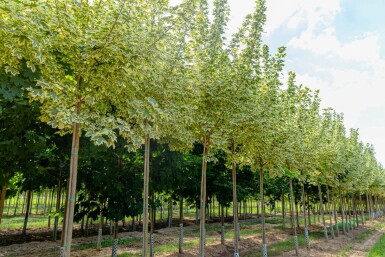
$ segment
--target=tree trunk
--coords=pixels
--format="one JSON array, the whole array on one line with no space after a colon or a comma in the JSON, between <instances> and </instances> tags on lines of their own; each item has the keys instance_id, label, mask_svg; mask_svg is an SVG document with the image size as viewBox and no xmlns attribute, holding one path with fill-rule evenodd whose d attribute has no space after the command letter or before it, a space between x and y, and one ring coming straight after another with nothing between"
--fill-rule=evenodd
<instances>
[{"instance_id":1,"label":"tree trunk","mask_svg":"<svg viewBox=\"0 0 385 257\"><path fill-rule=\"evenodd\" d=\"M74 122L73 127L73 132L72 145L70 165L70 170L69 179L67 183L68 204L66 204L66 210L65 214L66 214L64 221L63 228L63 242L62 246L66 257L70 257L72 239L73 223L74 212L76 192L76 188L78 165L79 141L81 132L80 131L80 124ZM77 104L75 108L75 112L79 114L79 104Z\"/></svg>"},{"instance_id":2,"label":"tree trunk","mask_svg":"<svg viewBox=\"0 0 385 257\"><path fill-rule=\"evenodd\" d=\"M310 240L308 232L307 222L306 217L306 204L305 195L304 186L304 182L302 182L301 185L301 190L303 206L303 213L304 225L304 229L306 244L307 250L310 250Z\"/></svg>"},{"instance_id":3,"label":"tree trunk","mask_svg":"<svg viewBox=\"0 0 385 257\"><path fill-rule=\"evenodd\" d=\"M324 215L323 202L321 187L320 183L319 185L318 183L318 187L320 203L319 208L321 213L324 229L325 239L328 240L328 234L326 226L326 223Z\"/></svg>"},{"instance_id":4,"label":"tree trunk","mask_svg":"<svg viewBox=\"0 0 385 257\"><path fill-rule=\"evenodd\" d=\"M117 257L118 243L118 220L115 220L114 225L114 232L113 239L114 237L112 248L112 255L110 256L114 257Z\"/></svg>"},{"instance_id":5,"label":"tree trunk","mask_svg":"<svg viewBox=\"0 0 385 257\"><path fill-rule=\"evenodd\" d=\"M296 215L296 225L298 229L300 226L299 218L299 214L298 203L295 203Z\"/></svg>"},{"instance_id":6,"label":"tree trunk","mask_svg":"<svg viewBox=\"0 0 385 257\"><path fill-rule=\"evenodd\" d=\"M335 191L333 189L333 198L332 203L333 201L333 206L334 220L336 228L336 235L338 238L339 234L338 218L338 212L335 210L337 209L336 206L337 205L336 202L335 197L336 199L335 195Z\"/></svg>"},{"instance_id":7,"label":"tree trunk","mask_svg":"<svg viewBox=\"0 0 385 257\"><path fill-rule=\"evenodd\" d=\"M309 207L311 207L309 199L309 195L307 193L306 199L307 197L308 209L308 217L309 227L311 224L311 215L310 210L311 208Z\"/></svg>"},{"instance_id":8,"label":"tree trunk","mask_svg":"<svg viewBox=\"0 0 385 257\"><path fill-rule=\"evenodd\" d=\"M20 190L19 192L18 190L17 195L14 211L14 214L13 215L15 216L17 212L19 200L20 194Z\"/></svg>"},{"instance_id":9,"label":"tree trunk","mask_svg":"<svg viewBox=\"0 0 385 257\"><path fill-rule=\"evenodd\" d=\"M221 211L221 244L223 245L225 244L225 240L224 225L224 209L223 205L220 205L221 209L220 207Z\"/></svg>"},{"instance_id":10,"label":"tree trunk","mask_svg":"<svg viewBox=\"0 0 385 257\"><path fill-rule=\"evenodd\" d=\"M236 170L235 155L235 145L233 141L232 146L232 172L233 192L233 216L234 236L233 241L234 247L234 256L239 256L239 252L238 247L239 247L238 236L238 214L237 205L238 207L237 192L236 174Z\"/></svg>"},{"instance_id":11,"label":"tree trunk","mask_svg":"<svg viewBox=\"0 0 385 257\"><path fill-rule=\"evenodd\" d=\"M143 257L147 257L149 253L148 252L148 221L149 223L148 216L148 207L149 185L149 170L150 148L150 138L148 133L146 133L145 138L145 150L144 171L144 187L143 208L143 238L142 255Z\"/></svg>"},{"instance_id":12,"label":"tree trunk","mask_svg":"<svg viewBox=\"0 0 385 257\"><path fill-rule=\"evenodd\" d=\"M38 214L38 211L40 202L41 192L37 192L37 197L36 210L35 214Z\"/></svg>"},{"instance_id":13,"label":"tree trunk","mask_svg":"<svg viewBox=\"0 0 385 257\"><path fill-rule=\"evenodd\" d=\"M47 204L49 204L48 200L49 196L49 192L46 190L44 190L44 202L43 213L45 216L47 209Z\"/></svg>"},{"instance_id":14,"label":"tree trunk","mask_svg":"<svg viewBox=\"0 0 385 257\"><path fill-rule=\"evenodd\" d=\"M294 217L294 196L292 182L292 178L289 179L290 189L290 198L291 212L291 216ZM299 256L299 248L298 244L297 229L295 225L293 227L294 238L294 242L296 254L296 256Z\"/></svg>"},{"instance_id":15,"label":"tree trunk","mask_svg":"<svg viewBox=\"0 0 385 257\"><path fill-rule=\"evenodd\" d=\"M150 256L153 257L154 255L154 229L156 216L155 216L156 214L155 209L156 211L155 202L155 192L156 191L152 190L151 197L152 207L151 205L150 212L150 222L151 220L150 227Z\"/></svg>"},{"instance_id":16,"label":"tree trunk","mask_svg":"<svg viewBox=\"0 0 385 257\"><path fill-rule=\"evenodd\" d=\"M7 215L9 215L9 211L11 206L12 200L11 196L8 201L7 211ZM0 223L1 225L1 220Z\"/></svg>"},{"instance_id":17,"label":"tree trunk","mask_svg":"<svg viewBox=\"0 0 385 257\"><path fill-rule=\"evenodd\" d=\"M353 218L354 228L357 229L358 227L358 220L357 211L356 207L357 209L355 198L354 192L352 195L352 202Z\"/></svg>"},{"instance_id":18,"label":"tree trunk","mask_svg":"<svg viewBox=\"0 0 385 257\"><path fill-rule=\"evenodd\" d=\"M294 219L293 212L293 208L291 204L292 202L292 197L290 193L289 196L289 206L290 216L290 220L291 228L294 228Z\"/></svg>"},{"instance_id":19,"label":"tree trunk","mask_svg":"<svg viewBox=\"0 0 385 257\"><path fill-rule=\"evenodd\" d=\"M172 200L170 196L168 199L168 227L171 228L172 226L172 216L173 212L172 205Z\"/></svg>"},{"instance_id":20,"label":"tree trunk","mask_svg":"<svg viewBox=\"0 0 385 257\"><path fill-rule=\"evenodd\" d=\"M284 194L282 189L281 195L282 209L282 227L285 228L285 199Z\"/></svg>"},{"instance_id":21,"label":"tree trunk","mask_svg":"<svg viewBox=\"0 0 385 257\"><path fill-rule=\"evenodd\" d=\"M205 249L206 235L205 226L206 197L206 179L207 161L206 159L209 153L210 139L210 135L208 134L204 136L204 141L203 148L204 146L203 153L202 164L201 185L200 207L200 246L199 253L200 257L204 257L205 255Z\"/></svg>"},{"instance_id":22,"label":"tree trunk","mask_svg":"<svg viewBox=\"0 0 385 257\"><path fill-rule=\"evenodd\" d=\"M199 210L198 212L199 209L196 205L195 212L195 223L197 226L199 219L199 214L198 216Z\"/></svg>"},{"instance_id":23,"label":"tree trunk","mask_svg":"<svg viewBox=\"0 0 385 257\"><path fill-rule=\"evenodd\" d=\"M27 205L25 214L24 223L22 231L22 235L24 235L25 237L26 233L27 226L29 214L30 213L29 211L31 207L31 200L32 192L33 191L29 190L27 192Z\"/></svg>"},{"instance_id":24,"label":"tree trunk","mask_svg":"<svg viewBox=\"0 0 385 257\"><path fill-rule=\"evenodd\" d=\"M260 188L261 206L261 216L262 234L262 254L263 256L267 256L267 250L265 226L265 211L264 194L264 190L263 186L264 180L264 175L263 166L261 163L260 168Z\"/></svg>"},{"instance_id":25,"label":"tree trunk","mask_svg":"<svg viewBox=\"0 0 385 257\"><path fill-rule=\"evenodd\" d=\"M359 192L359 202L361 211L362 221L361 220L362 224L363 225L365 224L365 220L364 207L362 199L361 192Z\"/></svg>"},{"instance_id":26,"label":"tree trunk","mask_svg":"<svg viewBox=\"0 0 385 257\"><path fill-rule=\"evenodd\" d=\"M59 220L59 216L58 215L60 210L61 196L62 189L61 180L59 179L57 192L56 203L56 211L54 221L53 236L53 240L55 241L57 240L58 224Z\"/></svg>"},{"instance_id":27,"label":"tree trunk","mask_svg":"<svg viewBox=\"0 0 385 257\"><path fill-rule=\"evenodd\" d=\"M179 246L179 253L182 254L183 254L184 250L182 249L184 248L183 245L184 238L183 223L184 216L183 207L183 197L180 197L180 205L179 203L180 211L179 209L180 213L179 214L180 218L179 222L180 226Z\"/></svg>"},{"instance_id":28,"label":"tree trunk","mask_svg":"<svg viewBox=\"0 0 385 257\"><path fill-rule=\"evenodd\" d=\"M330 187L326 186L327 190L327 201L328 199L327 209L329 213L329 218L330 232L333 240L334 238L334 234L333 221L333 217L332 217L333 215L331 211L332 210L331 205L329 192L329 188Z\"/></svg>"},{"instance_id":29,"label":"tree trunk","mask_svg":"<svg viewBox=\"0 0 385 257\"><path fill-rule=\"evenodd\" d=\"M24 214L25 207L26 197L26 192L24 192L23 197L22 212L21 214Z\"/></svg>"},{"instance_id":30,"label":"tree trunk","mask_svg":"<svg viewBox=\"0 0 385 257\"><path fill-rule=\"evenodd\" d=\"M50 199L48 205L48 211L49 215L48 216L48 222L47 227L50 228L51 224L51 214L53 202L54 193L54 189L51 191L51 195L49 199Z\"/></svg>"},{"instance_id":31,"label":"tree trunk","mask_svg":"<svg viewBox=\"0 0 385 257\"><path fill-rule=\"evenodd\" d=\"M6 193L7 187L5 183L2 187L1 191L0 202L0 223L1 225L2 218L4 207L5 200L6 196Z\"/></svg>"}]
</instances>

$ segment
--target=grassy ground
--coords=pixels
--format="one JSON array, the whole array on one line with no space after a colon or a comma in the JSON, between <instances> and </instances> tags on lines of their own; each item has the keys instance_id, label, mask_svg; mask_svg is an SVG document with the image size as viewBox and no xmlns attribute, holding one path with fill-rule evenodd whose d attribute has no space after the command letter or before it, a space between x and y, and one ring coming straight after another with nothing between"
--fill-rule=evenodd
<instances>
[{"instance_id":1,"label":"grassy ground","mask_svg":"<svg viewBox=\"0 0 385 257\"><path fill-rule=\"evenodd\" d=\"M372 248L369 253L368 257L381 257L385 256L385 234L383 234L377 242Z\"/></svg>"},{"instance_id":2,"label":"grassy ground","mask_svg":"<svg viewBox=\"0 0 385 257\"><path fill-rule=\"evenodd\" d=\"M22 229L24 222L24 215L18 215L16 216L4 216L0 225L0 229ZM31 215L28 219L28 228L43 228L48 226L48 217L45 215ZM53 220L51 217L51 224L53 224Z\"/></svg>"}]
</instances>

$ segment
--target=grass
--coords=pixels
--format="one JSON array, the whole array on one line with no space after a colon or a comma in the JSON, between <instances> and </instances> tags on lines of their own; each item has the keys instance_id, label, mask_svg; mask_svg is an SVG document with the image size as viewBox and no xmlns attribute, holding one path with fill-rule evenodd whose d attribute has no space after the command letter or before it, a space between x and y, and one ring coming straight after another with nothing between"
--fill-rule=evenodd
<instances>
[{"instance_id":1,"label":"grass","mask_svg":"<svg viewBox=\"0 0 385 257\"><path fill-rule=\"evenodd\" d=\"M128 238L119 238L118 241L118 245L125 245L141 241L141 238L137 237L132 237ZM83 250L92 248L96 248L97 245L96 242L89 242L91 243L81 244L74 247L77 250ZM101 243L101 247L104 248L108 247L112 247L114 239L109 239L107 240L103 240Z\"/></svg>"},{"instance_id":2,"label":"grass","mask_svg":"<svg viewBox=\"0 0 385 257\"><path fill-rule=\"evenodd\" d=\"M294 249L294 240L292 236L287 239L279 242L273 243L268 245L268 256L275 256ZM257 248L253 248L255 249L252 249L242 253L242 256L253 257L262 257L262 254L261 249ZM319 238L323 236L323 232L314 232L310 233L310 240L315 240L313 239ZM300 247L306 245L306 240L304 235L298 235L298 243Z\"/></svg>"},{"instance_id":3,"label":"grass","mask_svg":"<svg viewBox=\"0 0 385 257\"><path fill-rule=\"evenodd\" d=\"M155 247L154 252L155 255L162 253L173 252L178 252L179 246L179 242L177 241L178 242L174 242L157 246ZM193 248L197 248L199 245L199 239L193 239L191 240L186 240L184 243L184 248L185 250ZM132 257L141 256L141 252L139 249L138 251L127 253L118 254L118 257ZM211 238L206 238L206 243L208 244L212 243L217 239Z\"/></svg>"},{"instance_id":4,"label":"grass","mask_svg":"<svg viewBox=\"0 0 385 257\"><path fill-rule=\"evenodd\" d=\"M24 222L24 215L18 215L16 216L3 216L0 226L0 229L22 229ZM28 219L27 229L28 228L36 228L47 227L48 225L48 216L44 215L30 215ZM51 224L53 224L53 220L51 217Z\"/></svg>"},{"instance_id":5,"label":"grass","mask_svg":"<svg viewBox=\"0 0 385 257\"><path fill-rule=\"evenodd\" d=\"M356 237L355 239L359 242L361 243L365 241L368 237L369 236L375 232L375 229L366 229L365 231L357 236Z\"/></svg>"},{"instance_id":6,"label":"grass","mask_svg":"<svg viewBox=\"0 0 385 257\"><path fill-rule=\"evenodd\" d=\"M385 234L382 234L382 236L380 238L372 248L369 253L368 256L369 257L380 257L385 256Z\"/></svg>"}]
</instances>

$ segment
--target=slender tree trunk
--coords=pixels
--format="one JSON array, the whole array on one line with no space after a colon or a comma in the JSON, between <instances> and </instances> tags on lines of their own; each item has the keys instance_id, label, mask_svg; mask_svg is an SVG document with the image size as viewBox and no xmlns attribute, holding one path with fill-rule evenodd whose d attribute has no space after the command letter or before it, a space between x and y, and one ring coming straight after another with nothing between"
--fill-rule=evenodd
<instances>
[{"instance_id":1,"label":"slender tree trunk","mask_svg":"<svg viewBox=\"0 0 385 257\"><path fill-rule=\"evenodd\" d=\"M238 246L239 248L238 237L238 214L237 205L238 207L237 192L236 174L236 170L235 155L235 145L233 141L232 146L232 172L233 192L233 212L234 238L234 243L233 241L234 247L234 256L239 256L239 251Z\"/></svg>"},{"instance_id":2,"label":"slender tree trunk","mask_svg":"<svg viewBox=\"0 0 385 257\"><path fill-rule=\"evenodd\" d=\"M358 227L358 220L357 211L357 207L355 199L355 196L353 192L352 197L352 202L353 216L354 228L357 229Z\"/></svg>"},{"instance_id":3,"label":"slender tree trunk","mask_svg":"<svg viewBox=\"0 0 385 257\"><path fill-rule=\"evenodd\" d=\"M112 248L112 252L111 256L113 257L117 257L118 243L118 220L115 220L114 223L114 230L113 239L114 237Z\"/></svg>"},{"instance_id":4,"label":"slender tree trunk","mask_svg":"<svg viewBox=\"0 0 385 257\"><path fill-rule=\"evenodd\" d=\"M24 235L25 237L26 233L27 226L29 214L30 213L29 211L31 207L31 200L32 192L33 191L29 190L27 192L27 205L25 214L24 223L22 231L22 235Z\"/></svg>"},{"instance_id":5,"label":"slender tree trunk","mask_svg":"<svg viewBox=\"0 0 385 257\"><path fill-rule=\"evenodd\" d=\"M334 235L333 220L332 221L333 217L333 214L331 210L332 210L330 198L329 192L329 188L330 187L326 186L327 190L327 201L328 199L327 207L329 214L329 221L330 231L332 239L334 239Z\"/></svg>"},{"instance_id":6,"label":"slender tree trunk","mask_svg":"<svg viewBox=\"0 0 385 257\"><path fill-rule=\"evenodd\" d=\"M26 192L24 192L23 197L22 212L21 214L24 214L25 207L26 197Z\"/></svg>"},{"instance_id":7,"label":"slender tree trunk","mask_svg":"<svg viewBox=\"0 0 385 257\"><path fill-rule=\"evenodd\" d=\"M284 229L286 224L285 221L285 196L283 192L283 189L281 194L282 208L282 226Z\"/></svg>"},{"instance_id":8,"label":"slender tree trunk","mask_svg":"<svg viewBox=\"0 0 385 257\"><path fill-rule=\"evenodd\" d=\"M58 216L60 209L60 202L62 189L61 180L59 179L57 192L56 203L56 214L54 220L53 238L54 241L58 240L57 239L58 226L59 220L59 216Z\"/></svg>"},{"instance_id":9,"label":"slender tree trunk","mask_svg":"<svg viewBox=\"0 0 385 257\"><path fill-rule=\"evenodd\" d=\"M101 244L103 232L103 226L104 222L103 209L104 204L102 202L100 205L100 219L99 223L98 234L96 250L99 251L101 250ZM134 223L134 219L133 217L133 221Z\"/></svg>"},{"instance_id":10,"label":"slender tree trunk","mask_svg":"<svg viewBox=\"0 0 385 257\"><path fill-rule=\"evenodd\" d=\"M308 217L309 227L311 224L311 215L310 208L311 210L310 206L311 207L309 199L309 195L308 194L306 195L308 206L307 204L308 208Z\"/></svg>"},{"instance_id":11,"label":"slender tree trunk","mask_svg":"<svg viewBox=\"0 0 385 257\"><path fill-rule=\"evenodd\" d=\"M172 226L172 216L173 212L172 205L172 200L170 196L168 199L168 227L171 228Z\"/></svg>"},{"instance_id":12,"label":"slender tree trunk","mask_svg":"<svg viewBox=\"0 0 385 257\"><path fill-rule=\"evenodd\" d=\"M292 182L292 178L289 179L290 189L290 198L291 214L292 218L294 215L294 196ZM294 224L293 228L294 238L294 242L296 254L296 256L299 256L298 236L297 235L297 228Z\"/></svg>"},{"instance_id":13,"label":"slender tree trunk","mask_svg":"<svg viewBox=\"0 0 385 257\"><path fill-rule=\"evenodd\" d=\"M346 235L346 225L345 227L346 220L345 211L344 200L342 195L340 191L339 193L340 198L341 212L341 216L342 224L343 234Z\"/></svg>"},{"instance_id":14,"label":"slender tree trunk","mask_svg":"<svg viewBox=\"0 0 385 257\"><path fill-rule=\"evenodd\" d=\"M350 222L351 224L350 217L350 208L349 199L347 195L346 194L346 199L345 198L344 196L344 201L346 200L346 206L345 204L346 208L346 221L347 231L350 232Z\"/></svg>"},{"instance_id":15,"label":"slender tree trunk","mask_svg":"<svg viewBox=\"0 0 385 257\"><path fill-rule=\"evenodd\" d=\"M142 257L147 257L149 253L148 252L148 221L149 223L148 216L148 207L149 185L149 169L150 147L150 138L148 133L146 133L145 138L145 151L144 172L144 187L143 208L143 236Z\"/></svg>"},{"instance_id":16,"label":"slender tree trunk","mask_svg":"<svg viewBox=\"0 0 385 257\"><path fill-rule=\"evenodd\" d=\"M225 243L225 238L224 223L224 207L221 203L220 207L221 205L221 244L224 245Z\"/></svg>"},{"instance_id":17,"label":"slender tree trunk","mask_svg":"<svg viewBox=\"0 0 385 257\"><path fill-rule=\"evenodd\" d=\"M262 254L263 256L267 256L267 247L266 240L265 221L265 212L264 193L264 189L263 185L264 181L264 172L262 163L261 162L260 169L260 188L261 206L261 216L262 234Z\"/></svg>"},{"instance_id":18,"label":"slender tree trunk","mask_svg":"<svg viewBox=\"0 0 385 257\"><path fill-rule=\"evenodd\" d=\"M198 212L199 214L199 209L196 205L195 212L195 224L198 225L199 217Z\"/></svg>"},{"instance_id":19,"label":"slender tree trunk","mask_svg":"<svg viewBox=\"0 0 385 257\"><path fill-rule=\"evenodd\" d=\"M151 197L152 207L151 205L150 212L150 221L151 219L150 228L150 256L153 257L154 255L154 229L156 216L155 209L156 209L155 204L155 192L156 191L152 190Z\"/></svg>"},{"instance_id":20,"label":"slender tree trunk","mask_svg":"<svg viewBox=\"0 0 385 257\"><path fill-rule=\"evenodd\" d=\"M7 211L7 215L9 215L9 211L11 206L12 200L11 196L8 201Z\"/></svg>"},{"instance_id":21,"label":"slender tree trunk","mask_svg":"<svg viewBox=\"0 0 385 257\"><path fill-rule=\"evenodd\" d=\"M48 222L47 227L50 228L51 224L51 214L53 202L54 193L54 189L52 189L51 194L52 195L48 198L50 199L48 205L48 214L49 212L48 218Z\"/></svg>"},{"instance_id":22,"label":"slender tree trunk","mask_svg":"<svg viewBox=\"0 0 385 257\"><path fill-rule=\"evenodd\" d=\"M0 204L0 223L1 225L2 218L4 207L6 195L7 188L6 184L4 184L1 189Z\"/></svg>"},{"instance_id":23,"label":"slender tree trunk","mask_svg":"<svg viewBox=\"0 0 385 257\"><path fill-rule=\"evenodd\" d=\"M44 202L43 213L45 216L47 209L47 204L49 196L49 192L46 190L44 190Z\"/></svg>"},{"instance_id":24,"label":"slender tree trunk","mask_svg":"<svg viewBox=\"0 0 385 257\"><path fill-rule=\"evenodd\" d=\"M36 210L35 214L38 214L38 211L40 202L41 192L37 192L37 197Z\"/></svg>"},{"instance_id":25,"label":"slender tree trunk","mask_svg":"<svg viewBox=\"0 0 385 257\"><path fill-rule=\"evenodd\" d=\"M336 235L338 238L339 234L338 218L338 214L336 206L337 205L336 203L335 190L333 190L333 201L332 199L333 204L333 208L334 218L336 229Z\"/></svg>"},{"instance_id":26,"label":"slender tree trunk","mask_svg":"<svg viewBox=\"0 0 385 257\"><path fill-rule=\"evenodd\" d=\"M326 223L324 215L323 204L323 199L322 195L321 186L322 185L318 184L319 197L320 201L319 208L321 213L324 229L325 239L328 240L328 231L327 233Z\"/></svg>"},{"instance_id":27,"label":"slender tree trunk","mask_svg":"<svg viewBox=\"0 0 385 257\"><path fill-rule=\"evenodd\" d=\"M180 216L179 220L180 228L179 245L179 253L182 254L183 254L184 250L184 239L183 222L184 217L183 206L183 198L181 195L180 200L179 208L180 206L179 212L179 216Z\"/></svg>"},{"instance_id":28,"label":"slender tree trunk","mask_svg":"<svg viewBox=\"0 0 385 257\"><path fill-rule=\"evenodd\" d=\"M298 203L295 203L296 217L296 225L298 229L300 226L299 218L299 214Z\"/></svg>"},{"instance_id":29,"label":"slender tree trunk","mask_svg":"<svg viewBox=\"0 0 385 257\"><path fill-rule=\"evenodd\" d=\"M358 194L359 196L359 201L358 205L359 203L359 207L358 211L362 212L361 213L360 216L361 214L361 224L364 225L365 223L364 208L363 206L361 193L359 190Z\"/></svg>"},{"instance_id":30,"label":"slender tree trunk","mask_svg":"<svg viewBox=\"0 0 385 257\"><path fill-rule=\"evenodd\" d=\"M303 206L303 213L304 225L304 229L306 244L307 250L310 250L310 240L308 230L306 216L306 204L305 195L304 186L304 182L302 182L301 185L301 190ZM310 222L310 219L309 220Z\"/></svg>"},{"instance_id":31,"label":"slender tree trunk","mask_svg":"<svg viewBox=\"0 0 385 257\"><path fill-rule=\"evenodd\" d=\"M17 196L15 206L13 215L15 216L17 213L18 206L19 202L20 192L19 190L17 193Z\"/></svg>"},{"instance_id":32,"label":"slender tree trunk","mask_svg":"<svg viewBox=\"0 0 385 257\"><path fill-rule=\"evenodd\" d=\"M291 228L295 227L294 226L294 219L293 212L293 208L291 204L292 200L292 197L290 193L289 196L289 204L290 218Z\"/></svg>"},{"instance_id":33,"label":"slender tree trunk","mask_svg":"<svg viewBox=\"0 0 385 257\"><path fill-rule=\"evenodd\" d=\"M205 255L206 233L205 227L206 213L206 179L207 161L206 159L209 153L210 140L210 136L209 134L204 137L203 152L202 164L201 185L200 207L200 248L199 253L200 257L204 257Z\"/></svg>"}]
</instances>

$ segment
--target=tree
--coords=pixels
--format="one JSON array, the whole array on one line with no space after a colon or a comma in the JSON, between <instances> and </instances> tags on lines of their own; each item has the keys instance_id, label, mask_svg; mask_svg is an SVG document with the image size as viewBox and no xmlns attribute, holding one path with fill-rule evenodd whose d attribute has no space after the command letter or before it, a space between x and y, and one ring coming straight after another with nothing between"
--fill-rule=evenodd
<instances>
[{"instance_id":1,"label":"tree","mask_svg":"<svg viewBox=\"0 0 385 257\"><path fill-rule=\"evenodd\" d=\"M31 89L30 97L42 103L41 120L58 129L62 134L71 132L73 136L68 194L69 203L67 207L64 229L64 249L69 257L72 237L72 223L74 208L79 147L79 140L81 133L80 126L98 144L113 145L116 138L115 130L127 131L128 125L114 115L115 108L109 99L111 95L118 95L123 91L130 91L132 86L127 79L135 73L135 66L138 62L138 56L147 51L140 43L147 37L147 29L141 25L146 16L147 6L141 1L74 1L61 2L50 0L44 1L25 1L21 2L9 1L3 1L0 7L2 11L1 21L3 25L0 29L1 45L0 52L3 57L0 62L0 66L15 76L19 73L21 63L25 62L32 71L38 70L41 74L37 83L38 89Z\"/></svg>"}]
</instances>

